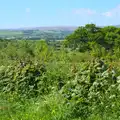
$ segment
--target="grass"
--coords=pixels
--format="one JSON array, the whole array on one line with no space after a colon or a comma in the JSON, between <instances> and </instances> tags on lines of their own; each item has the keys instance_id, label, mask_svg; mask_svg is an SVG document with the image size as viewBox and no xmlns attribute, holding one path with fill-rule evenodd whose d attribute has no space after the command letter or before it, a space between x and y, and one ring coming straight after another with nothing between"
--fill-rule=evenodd
<instances>
[{"instance_id":1,"label":"grass","mask_svg":"<svg viewBox=\"0 0 120 120\"><path fill-rule=\"evenodd\" d=\"M52 95L45 96L41 98L31 99L27 100L11 101L11 102L6 99L6 100L0 98L0 106L1 104L0 113L0 120L120 120L118 119L120 118L116 117L116 113L109 114L104 112L102 117L100 114L96 114L92 113L88 118L79 118L78 116L76 119L73 113L73 110L72 105L68 105L64 103L64 98L58 94L50 94Z\"/></svg>"},{"instance_id":2,"label":"grass","mask_svg":"<svg viewBox=\"0 0 120 120\"><path fill-rule=\"evenodd\" d=\"M61 97L57 95L56 97L52 95L53 96L45 96L43 100L43 98L39 98L33 99L22 101L15 101L9 102L6 100L1 100L2 103L0 111L0 120L70 120L68 119L69 113L69 108L66 107L68 106L63 106L64 102L61 98Z\"/></svg>"}]
</instances>

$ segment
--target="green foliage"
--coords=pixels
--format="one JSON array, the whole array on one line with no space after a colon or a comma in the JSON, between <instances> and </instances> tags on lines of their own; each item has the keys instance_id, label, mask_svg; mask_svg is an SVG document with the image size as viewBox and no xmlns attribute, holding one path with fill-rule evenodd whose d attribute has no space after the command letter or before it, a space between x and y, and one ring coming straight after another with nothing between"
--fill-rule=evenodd
<instances>
[{"instance_id":1,"label":"green foliage","mask_svg":"<svg viewBox=\"0 0 120 120\"><path fill-rule=\"evenodd\" d=\"M119 110L120 90L120 85L119 70L112 67L102 61L103 60L96 59L90 62L85 62L78 64L76 61L76 64L66 64L63 62L55 62L47 64L46 63L46 67L40 64L36 65L29 61L23 68L21 65L17 66L11 66L9 67L1 66L0 72L1 78L1 98L2 102L0 110L1 119L10 119L10 120L14 119L18 120L20 118L24 120L30 119L31 120L35 119L38 120L47 120L45 119L52 120L72 120L101 119L99 120L106 119L118 119L120 114L118 110Z\"/></svg>"},{"instance_id":2,"label":"green foliage","mask_svg":"<svg viewBox=\"0 0 120 120\"><path fill-rule=\"evenodd\" d=\"M105 57L107 54L107 52L104 47L103 47L99 44L95 42L90 42L89 44L89 48L90 46L92 56L102 58L100 57Z\"/></svg>"},{"instance_id":3,"label":"green foliage","mask_svg":"<svg viewBox=\"0 0 120 120\"><path fill-rule=\"evenodd\" d=\"M68 46L72 49L80 48L80 52L89 51L90 51L91 47L92 46L89 46L90 41L91 43L95 42L97 45L102 47L102 51L104 49L109 51L114 49L114 47L119 47L120 39L120 32L119 28L113 26L109 26L102 28L98 27L94 24L88 24L83 27L78 27L78 29L76 29L73 33L69 35L65 38L67 42L66 44L68 44L65 46L69 47ZM101 50L101 48L97 48L99 49L100 52ZM97 50L95 54L99 54L97 52Z\"/></svg>"},{"instance_id":4,"label":"green foliage","mask_svg":"<svg viewBox=\"0 0 120 120\"><path fill-rule=\"evenodd\" d=\"M61 92L66 98L68 103L71 104L75 102L74 106L72 108L74 109L74 113L73 116L78 117L86 118L87 117L92 113L93 114L98 114L102 117L103 117L103 113L109 114L109 112L111 113L112 111L117 112L115 106L119 107L116 104L116 100L120 99L119 98L119 78L117 75L117 71L115 70L110 66L110 67L104 64L103 61L95 60L97 61L92 61L94 62L89 65L88 64L83 67L70 78L72 79L68 81L62 89ZM118 116L116 117L119 117L119 113Z\"/></svg>"},{"instance_id":5,"label":"green foliage","mask_svg":"<svg viewBox=\"0 0 120 120\"><path fill-rule=\"evenodd\" d=\"M28 63L24 61L17 65L14 66L16 67L10 66L6 67L2 66L0 68L0 79L1 83L0 87L1 91L6 93L17 94L18 96L22 96L29 97L35 96L39 93L44 93L44 90L43 92L41 87L40 89L38 87L40 83L41 79L40 78L45 71L45 67L44 65L34 64L32 62L28 62ZM39 89L39 91L37 90Z\"/></svg>"},{"instance_id":6,"label":"green foliage","mask_svg":"<svg viewBox=\"0 0 120 120\"><path fill-rule=\"evenodd\" d=\"M49 43L43 40L39 41L0 41L0 119L3 120L44 120L110 120L118 120L120 115L120 102L120 70L119 68L120 64L119 60L120 52L118 44L119 44L119 37L112 33L113 31L119 33L119 30L108 27L110 32L105 34L104 31L92 24L93 25L86 25L85 27L81 27L77 30L75 32L79 36L74 36L74 33L71 36L76 39L73 43L72 39L60 42L53 42ZM101 41L104 35L106 36L106 40ZM80 39L75 44L77 37ZM111 46L111 50L107 49ZM78 33L82 30L81 34ZM89 35L89 38L86 36Z\"/></svg>"}]
</instances>

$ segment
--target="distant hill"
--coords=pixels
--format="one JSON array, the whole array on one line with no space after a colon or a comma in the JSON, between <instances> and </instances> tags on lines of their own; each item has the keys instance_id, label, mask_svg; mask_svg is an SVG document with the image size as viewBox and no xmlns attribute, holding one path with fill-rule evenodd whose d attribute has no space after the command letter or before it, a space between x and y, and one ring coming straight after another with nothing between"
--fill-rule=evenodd
<instances>
[{"instance_id":1,"label":"distant hill","mask_svg":"<svg viewBox=\"0 0 120 120\"><path fill-rule=\"evenodd\" d=\"M1 30L13 30L11 31L18 30L43 30L41 31L48 30L56 30L69 31L73 31L79 26L46 26L44 27L26 27L20 28L16 28L12 29L14 28L4 29L0 29Z\"/></svg>"},{"instance_id":2,"label":"distant hill","mask_svg":"<svg viewBox=\"0 0 120 120\"><path fill-rule=\"evenodd\" d=\"M14 31L18 30L16 31L21 30L19 31L24 30L43 30L41 31L50 30L55 30L59 31L57 30L68 31L73 31L79 27L80 26L46 26L42 27L28 27L14 28L4 29L0 29L0 31L3 30L9 30L13 31L16 30ZM120 25L112 25L116 27L120 27ZM104 26L98 26L101 27L106 27Z\"/></svg>"}]
</instances>

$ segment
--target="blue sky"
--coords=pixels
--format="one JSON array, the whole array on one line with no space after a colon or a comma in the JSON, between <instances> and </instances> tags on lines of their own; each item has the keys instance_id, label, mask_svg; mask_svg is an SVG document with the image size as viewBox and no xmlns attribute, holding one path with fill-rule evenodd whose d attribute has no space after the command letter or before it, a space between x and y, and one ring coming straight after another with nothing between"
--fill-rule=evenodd
<instances>
[{"instance_id":1,"label":"blue sky","mask_svg":"<svg viewBox=\"0 0 120 120\"><path fill-rule=\"evenodd\" d=\"M83 25L89 23L94 23L98 25L116 25L120 24L120 0L0 0L0 28L11 28L28 27L47 26L78 26Z\"/></svg>"}]
</instances>

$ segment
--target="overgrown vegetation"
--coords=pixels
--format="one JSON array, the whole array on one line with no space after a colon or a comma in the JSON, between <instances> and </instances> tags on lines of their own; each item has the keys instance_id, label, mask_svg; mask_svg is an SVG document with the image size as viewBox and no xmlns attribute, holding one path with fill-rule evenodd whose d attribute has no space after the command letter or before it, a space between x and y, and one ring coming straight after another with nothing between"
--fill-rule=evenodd
<instances>
[{"instance_id":1,"label":"overgrown vegetation","mask_svg":"<svg viewBox=\"0 0 120 120\"><path fill-rule=\"evenodd\" d=\"M3 120L120 120L120 109L120 79L119 44L119 28L112 27L98 28L95 25L91 24L84 27L78 28L74 33L67 37L65 41L51 42L47 42L43 40L35 41L30 41L20 40L16 41L8 40L1 40L0 43L0 119Z\"/></svg>"}]
</instances>

